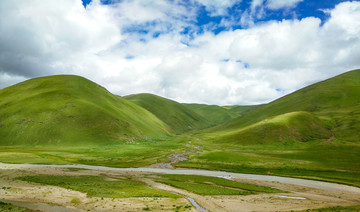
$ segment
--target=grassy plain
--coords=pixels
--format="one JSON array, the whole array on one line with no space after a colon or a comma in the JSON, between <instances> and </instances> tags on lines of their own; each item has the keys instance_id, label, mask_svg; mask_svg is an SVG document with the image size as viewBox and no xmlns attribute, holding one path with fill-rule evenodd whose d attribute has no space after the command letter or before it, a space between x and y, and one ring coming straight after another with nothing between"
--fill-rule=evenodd
<instances>
[{"instance_id":1,"label":"grassy plain","mask_svg":"<svg viewBox=\"0 0 360 212\"><path fill-rule=\"evenodd\" d=\"M154 189L147 186L145 183L131 179L132 178L128 176L124 176L115 178L108 178L105 176L65 176L43 175L36 176L25 176L16 178L16 179L26 181L33 182L50 185L64 187L62 188L70 189L86 193L88 197L118 198L141 197L167 197L176 198L180 196L174 194L161 190Z\"/></svg>"},{"instance_id":2,"label":"grassy plain","mask_svg":"<svg viewBox=\"0 0 360 212\"><path fill-rule=\"evenodd\" d=\"M260 193L283 193L284 191L268 187L238 182L220 178L191 175L167 175L145 175L139 176L125 175L108 177L104 175L95 176L91 175L68 176L62 175L45 175L23 176L14 179L49 185L57 186L86 193L88 197L120 198L141 197L165 197L176 198L180 196L163 190L154 189L149 187L143 182L136 180L138 178L145 178L149 179L198 194L203 195L246 195ZM71 201L79 201L77 198Z\"/></svg>"},{"instance_id":3,"label":"grassy plain","mask_svg":"<svg viewBox=\"0 0 360 212\"><path fill-rule=\"evenodd\" d=\"M93 146L73 148L61 148L18 146L12 147L2 147L0 150L0 162L11 163L68 164L78 164L99 165L113 167L140 167L158 163L162 163L169 162L168 157L173 154L181 152L188 152L195 146L203 146L202 152L190 155L189 160L177 163L172 165L179 167L196 168L244 173L266 174L284 176L315 179L342 183L351 185L360 186L360 154L360 145L356 143L344 142L336 140L329 142L326 140L320 140L303 143L303 142L289 140L281 143L276 143L252 145L241 145L211 142L207 140L203 140L195 136L179 136L174 137L169 140L149 141L137 141L132 143L124 144L101 146Z\"/></svg>"},{"instance_id":4,"label":"grassy plain","mask_svg":"<svg viewBox=\"0 0 360 212\"><path fill-rule=\"evenodd\" d=\"M192 147L185 144L184 138L178 139L173 138L173 140L153 140L149 139L145 140L140 140L124 143L109 145L95 145L67 147L62 147L40 146L31 147L27 145L21 146L3 146L0 150L0 162L11 163L26 163L49 164L78 164L97 165L113 167L139 167L157 163L167 162L169 161L168 157L173 154L186 151Z\"/></svg>"},{"instance_id":5,"label":"grassy plain","mask_svg":"<svg viewBox=\"0 0 360 212\"><path fill-rule=\"evenodd\" d=\"M303 178L315 179L335 182L358 186L360 186L360 154L360 144L337 141L326 142L326 140L318 140L305 143L297 141L288 141L280 143L273 143L265 145L261 144L257 145L242 145L240 146L229 143L228 144L204 141L200 139L193 139L197 145L204 145L203 152L190 156L188 160L177 163L175 166L215 170L222 170L226 171L244 173L265 174Z\"/></svg>"},{"instance_id":6,"label":"grassy plain","mask_svg":"<svg viewBox=\"0 0 360 212\"><path fill-rule=\"evenodd\" d=\"M278 193L285 192L278 189L274 189L269 187L264 186L260 186L252 184L242 183L234 181L216 177L212 177L193 175L172 175L169 174L165 175L156 175L162 178L154 178L155 181L161 182L169 185L187 190L198 194L205 195L244 195L255 194L255 192L270 193Z\"/></svg>"}]
</instances>

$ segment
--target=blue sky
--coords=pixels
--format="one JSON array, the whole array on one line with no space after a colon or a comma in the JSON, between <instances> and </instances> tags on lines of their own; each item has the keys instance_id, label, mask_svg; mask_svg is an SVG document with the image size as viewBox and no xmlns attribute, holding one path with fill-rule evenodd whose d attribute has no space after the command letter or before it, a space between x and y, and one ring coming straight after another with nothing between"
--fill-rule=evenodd
<instances>
[{"instance_id":1,"label":"blue sky","mask_svg":"<svg viewBox=\"0 0 360 212\"><path fill-rule=\"evenodd\" d=\"M311 84L360 67L360 1L330 0L319 1L301 0L106 0L48 0L44 1L30 0L23 1L3 0L0 3L0 21L0 37L0 89L31 78L49 75L64 74L71 74L83 76L103 86L112 92L121 96L137 93L151 93L182 102L187 102L226 105L242 104L242 105L267 103Z\"/></svg>"},{"instance_id":2,"label":"blue sky","mask_svg":"<svg viewBox=\"0 0 360 212\"><path fill-rule=\"evenodd\" d=\"M211 31L216 34L222 31L247 28L250 26L245 26L240 23L242 13L248 10L251 10L252 0L233 1L235 2L232 6L225 8L226 13L224 14L213 15L204 5L188 0L180 2L188 7L197 7L197 13L196 20L194 20L194 24L200 28L196 30L196 33L200 33L204 31L204 27L210 24L215 25ZM294 1L294 3L290 6L285 6L280 8L274 9L263 7L263 15L259 17L254 16L254 24L270 21L281 21L284 19L300 19L308 17L316 17L322 20L324 23L330 16L322 11L332 9L338 4L347 0L326 0L322 1L304 0ZM230 26L221 26L221 20L235 20ZM122 1L102 0L102 4L108 5L115 4ZM83 6L85 7L90 4L91 0L82 0ZM183 33L187 34L191 31L184 29ZM263 4L267 4L267 0L263 0ZM144 33L140 28L139 33Z\"/></svg>"}]
</instances>

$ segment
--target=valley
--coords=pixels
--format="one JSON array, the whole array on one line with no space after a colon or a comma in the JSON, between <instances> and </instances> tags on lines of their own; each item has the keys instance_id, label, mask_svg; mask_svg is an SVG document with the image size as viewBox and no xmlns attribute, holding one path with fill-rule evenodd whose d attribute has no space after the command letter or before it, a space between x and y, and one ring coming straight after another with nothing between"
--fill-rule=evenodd
<instances>
[{"instance_id":1,"label":"valley","mask_svg":"<svg viewBox=\"0 0 360 212\"><path fill-rule=\"evenodd\" d=\"M67 75L52 76L32 79L0 90L0 158L1 188L0 199L4 200L4 209L7 203L25 202L54 205L76 210L105 211L197 211L191 199L208 211L235 211L239 207L243 207L244 211L285 211L337 207L358 207L360 180L360 70L355 70L307 87L267 104L251 106L223 106L181 103L151 94L138 94L121 97L112 94L102 87L82 77ZM224 181L216 175L207 179L205 170L224 171L232 175L231 180ZM338 183L353 190L330 189L316 186L325 182ZM316 180L314 184L296 184L299 179ZM241 174L255 174L265 176L260 178L241 177ZM292 177L292 181L279 181L277 176ZM246 189L236 182L247 184ZM193 174L190 179L185 175ZM77 167L72 164L82 164ZM95 168L100 166L109 168Z\"/></svg>"}]
</instances>

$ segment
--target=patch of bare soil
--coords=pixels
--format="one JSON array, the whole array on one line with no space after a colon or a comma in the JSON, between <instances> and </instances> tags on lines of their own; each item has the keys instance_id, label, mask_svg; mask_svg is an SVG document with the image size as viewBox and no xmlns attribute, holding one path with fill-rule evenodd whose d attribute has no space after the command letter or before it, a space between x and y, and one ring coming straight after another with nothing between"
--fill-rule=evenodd
<instances>
[{"instance_id":1,"label":"patch of bare soil","mask_svg":"<svg viewBox=\"0 0 360 212\"><path fill-rule=\"evenodd\" d=\"M243 180L235 179L236 181L260 185L268 186L287 191L290 193L272 194L262 194L243 196L220 196L214 197L214 202L228 210L226 211L239 211L239 207L243 211L279 211L302 210L319 208L337 206L347 206L360 204L360 194L350 192L336 191L331 191L311 188L307 187L288 184L273 182L250 180Z\"/></svg>"}]
</instances>

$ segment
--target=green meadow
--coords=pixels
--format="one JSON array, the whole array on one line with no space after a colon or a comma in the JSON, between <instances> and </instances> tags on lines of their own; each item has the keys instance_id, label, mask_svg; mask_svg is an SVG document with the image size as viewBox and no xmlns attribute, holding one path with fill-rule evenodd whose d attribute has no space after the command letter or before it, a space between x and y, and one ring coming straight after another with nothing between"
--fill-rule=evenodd
<instances>
[{"instance_id":1,"label":"green meadow","mask_svg":"<svg viewBox=\"0 0 360 212\"><path fill-rule=\"evenodd\" d=\"M122 175L109 177L104 175L96 176L81 175L77 176L41 175L36 175L34 176L26 176L18 177L15 179L36 183L57 186L86 193L88 197L120 198L141 197L160 197L177 198L181 196L162 190L155 189L148 186L143 182L136 180L140 176ZM161 183L170 185L174 187L186 190L190 192L202 195L247 195L259 193L280 193L285 192L280 190L267 187L233 181L215 177L208 177L193 175L144 175L140 178L146 178Z\"/></svg>"},{"instance_id":2,"label":"green meadow","mask_svg":"<svg viewBox=\"0 0 360 212\"><path fill-rule=\"evenodd\" d=\"M20 180L50 185L64 187L62 188L70 189L86 193L88 197L118 198L141 197L163 197L176 198L180 196L174 194L161 190L154 189L149 187L144 183L140 181L134 180L127 176L122 176L115 178L109 178L105 176L63 176L41 175L36 176L29 176L19 177L16 179Z\"/></svg>"},{"instance_id":3,"label":"green meadow","mask_svg":"<svg viewBox=\"0 0 360 212\"><path fill-rule=\"evenodd\" d=\"M169 161L168 157L175 153L187 151L190 147L184 144L186 141L176 140L176 142L166 140L162 140L139 140L126 143L107 145L89 145L77 147L62 147L40 146L33 147L29 146L8 146L0 148L0 161L7 163L26 163L49 164L78 164L97 165L113 167L141 167L156 163L163 163Z\"/></svg>"},{"instance_id":4,"label":"green meadow","mask_svg":"<svg viewBox=\"0 0 360 212\"><path fill-rule=\"evenodd\" d=\"M169 174L165 175L157 175L158 178L153 178L155 181L171 185L172 186L184 189L198 194L205 195L246 195L258 193L280 193L285 192L280 190L264 186L260 186L252 184L242 183L226 179L216 177L212 177L193 175L172 175Z\"/></svg>"},{"instance_id":5,"label":"green meadow","mask_svg":"<svg viewBox=\"0 0 360 212\"><path fill-rule=\"evenodd\" d=\"M351 185L360 186L360 154L360 145L355 145L351 143L345 143L327 144L322 141L314 141L304 144L297 142L288 142L281 144L244 146L238 147L233 145L213 144L209 145L201 153L190 156L189 160L177 163L176 166L181 167L228 171L231 172L245 173L264 174L295 177L321 180L342 183Z\"/></svg>"}]
</instances>

